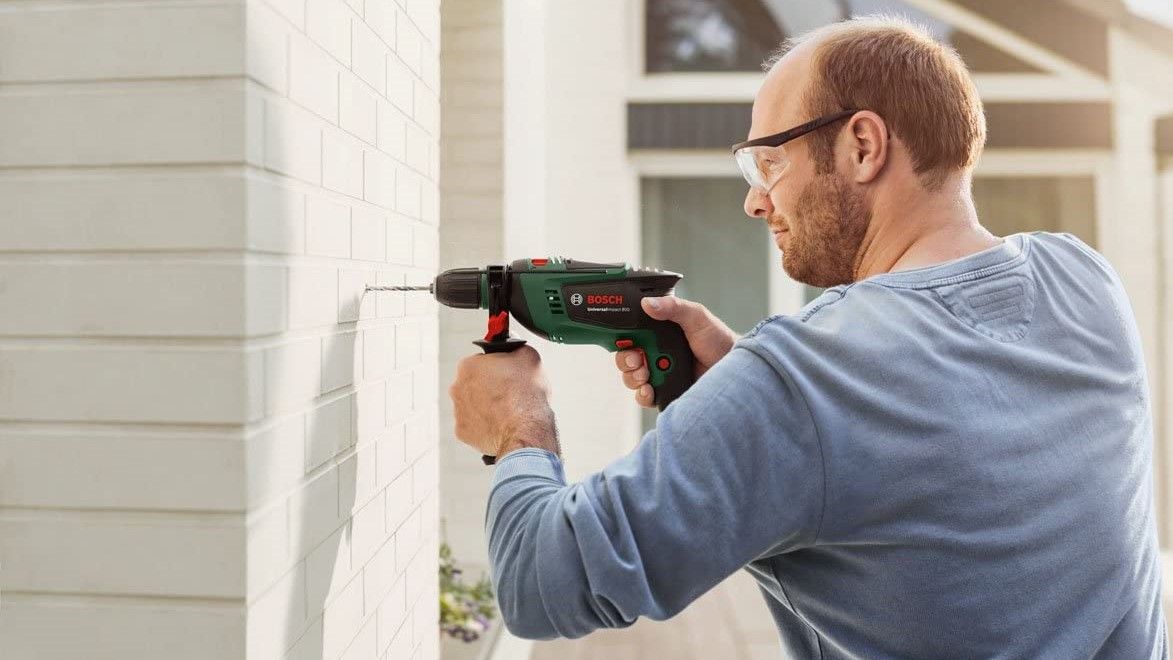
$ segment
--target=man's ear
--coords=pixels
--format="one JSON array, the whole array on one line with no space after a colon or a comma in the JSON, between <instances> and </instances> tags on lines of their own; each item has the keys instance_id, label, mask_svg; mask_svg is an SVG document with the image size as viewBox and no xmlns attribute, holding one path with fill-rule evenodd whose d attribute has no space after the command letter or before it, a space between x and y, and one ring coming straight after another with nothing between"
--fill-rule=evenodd
<instances>
[{"instance_id":1,"label":"man's ear","mask_svg":"<svg viewBox=\"0 0 1173 660\"><path fill-rule=\"evenodd\" d=\"M846 133L848 141L849 165L850 177L857 183L864 184L873 181L882 171L886 163L890 141L887 127L883 119L874 112L865 110L856 113L850 118Z\"/></svg>"}]
</instances>

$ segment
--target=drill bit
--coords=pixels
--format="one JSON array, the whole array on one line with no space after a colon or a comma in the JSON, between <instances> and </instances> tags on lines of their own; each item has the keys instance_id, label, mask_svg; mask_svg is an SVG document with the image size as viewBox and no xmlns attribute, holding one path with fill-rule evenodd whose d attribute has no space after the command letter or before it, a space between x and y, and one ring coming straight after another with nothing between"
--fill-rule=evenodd
<instances>
[{"instance_id":1,"label":"drill bit","mask_svg":"<svg viewBox=\"0 0 1173 660\"><path fill-rule=\"evenodd\" d=\"M429 284L430 285L416 286L375 286L367 285L365 291L424 291L433 292L433 285Z\"/></svg>"}]
</instances>

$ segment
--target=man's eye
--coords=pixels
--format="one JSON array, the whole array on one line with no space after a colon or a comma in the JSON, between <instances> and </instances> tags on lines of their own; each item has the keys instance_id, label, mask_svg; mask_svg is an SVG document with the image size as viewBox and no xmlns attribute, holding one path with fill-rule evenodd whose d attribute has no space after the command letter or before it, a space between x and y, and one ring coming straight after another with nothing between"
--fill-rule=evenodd
<instances>
[{"instance_id":1,"label":"man's eye","mask_svg":"<svg viewBox=\"0 0 1173 660\"><path fill-rule=\"evenodd\" d=\"M785 166L785 162L774 159L763 159L758 166L764 171L777 171L781 169Z\"/></svg>"}]
</instances>

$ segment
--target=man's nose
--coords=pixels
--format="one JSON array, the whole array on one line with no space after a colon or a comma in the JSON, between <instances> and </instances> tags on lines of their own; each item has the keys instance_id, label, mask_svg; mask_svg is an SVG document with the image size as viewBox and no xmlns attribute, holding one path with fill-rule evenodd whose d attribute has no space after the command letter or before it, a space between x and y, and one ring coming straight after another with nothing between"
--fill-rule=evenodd
<instances>
[{"instance_id":1,"label":"man's nose","mask_svg":"<svg viewBox=\"0 0 1173 660\"><path fill-rule=\"evenodd\" d=\"M751 187L747 193L743 207L746 214L750 217L758 218L766 218L773 209L771 200L767 194L758 190L757 188Z\"/></svg>"}]
</instances>

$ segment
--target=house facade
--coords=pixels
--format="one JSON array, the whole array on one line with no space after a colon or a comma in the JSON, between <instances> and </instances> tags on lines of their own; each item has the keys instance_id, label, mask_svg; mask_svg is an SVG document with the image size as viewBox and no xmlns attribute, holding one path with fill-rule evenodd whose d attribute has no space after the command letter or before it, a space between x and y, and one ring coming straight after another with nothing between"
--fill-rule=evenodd
<instances>
[{"instance_id":1,"label":"house facade","mask_svg":"<svg viewBox=\"0 0 1173 660\"><path fill-rule=\"evenodd\" d=\"M1008 0L610 0L588 3L544 3L533 0L496 0L479 4L486 28L478 32L476 66L493 74L478 80L476 96L458 100L459 90L449 86L445 104L458 104L463 131L485 130L462 155L505 173L500 180L486 167L441 188L442 268L548 255L649 265L685 273L677 294L703 302L740 332L768 314L795 311L817 292L787 278L764 228L740 210L745 188L727 149L748 131L751 99L763 77L759 64L785 37L853 15L887 11L912 17L959 51L969 67L986 108L989 138L975 173L974 196L982 222L997 235L1036 230L1073 232L1105 255L1120 273L1129 294L1143 340L1157 426L1155 460L1159 525L1164 546L1173 530L1173 454L1169 447L1173 383L1173 331L1166 317L1173 306L1173 76L1173 33L1156 4L1070 0L1025 3ZM597 348L555 345L536 339L550 379L569 479L582 478L631 449L655 418L637 409L616 375L609 355ZM443 496L440 511L457 553L473 566L484 563L484 531L464 500ZM442 480L474 482L482 513L486 478L470 457L455 450L441 459ZM441 315L442 353L468 353L482 318L448 335L456 320ZM458 119L445 114L445 154L457 152L448 125ZM468 206L474 188L479 206ZM463 217L451 222L446 208Z\"/></svg>"}]
</instances>

